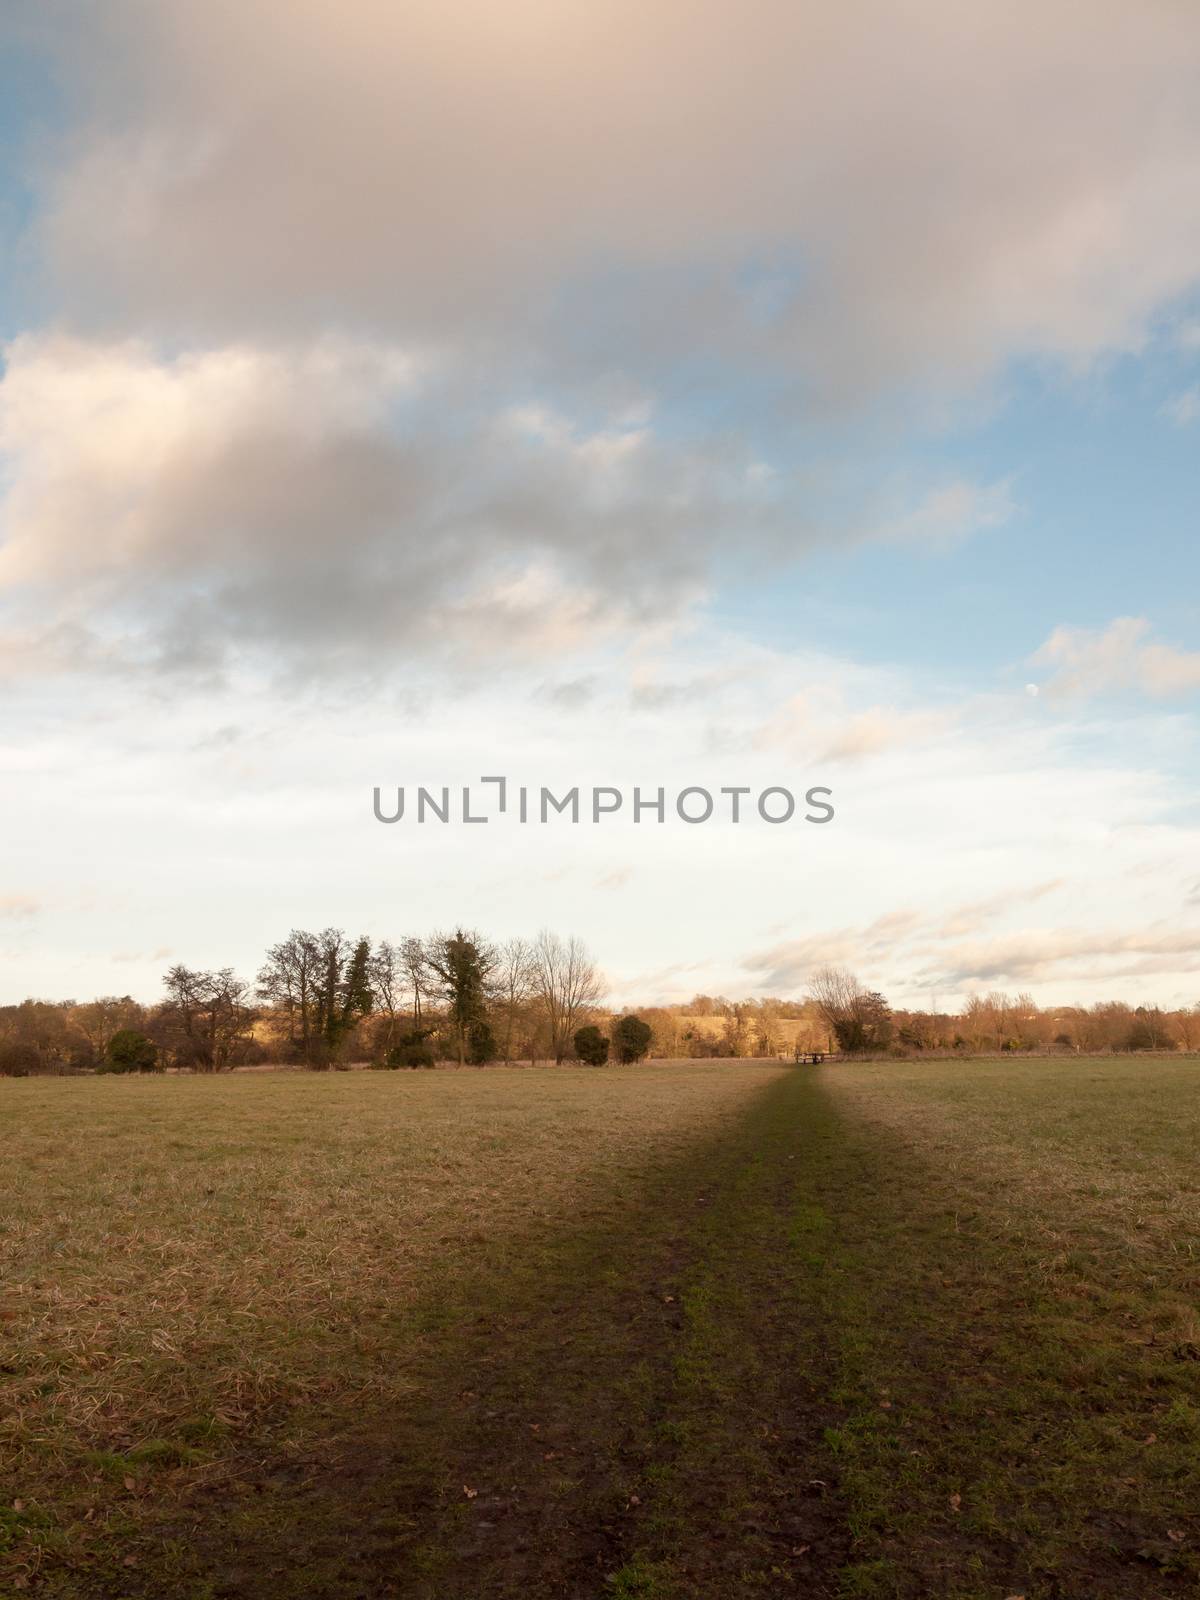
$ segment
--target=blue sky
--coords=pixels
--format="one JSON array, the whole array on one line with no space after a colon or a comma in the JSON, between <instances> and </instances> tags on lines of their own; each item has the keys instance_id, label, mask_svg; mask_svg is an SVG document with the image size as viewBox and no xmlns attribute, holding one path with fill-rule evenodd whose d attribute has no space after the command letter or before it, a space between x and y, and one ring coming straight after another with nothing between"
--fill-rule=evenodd
<instances>
[{"instance_id":1,"label":"blue sky","mask_svg":"<svg viewBox=\"0 0 1200 1600\"><path fill-rule=\"evenodd\" d=\"M506 9L252 0L238 8L58 2L0 40L0 335L0 635L8 821L0 898L0 993L154 992L168 957L247 971L292 921L398 935L462 918L500 935L553 925L589 940L622 1001L803 988L814 965L841 960L901 1001L1002 986L1057 1003L1120 994L1178 1005L1200 999L1200 879L1196 851L1200 381L1199 22L1165 0L1131 11L1108 0L1085 33L1067 0L964 12L945 0L819 16L765 0L753 29L722 6L614 4L604 18L528 0ZM835 825L796 834L725 828L394 836L368 816L373 783L461 782L498 769L537 783L828 782L839 799Z\"/></svg>"},{"instance_id":2,"label":"blue sky","mask_svg":"<svg viewBox=\"0 0 1200 1600\"><path fill-rule=\"evenodd\" d=\"M1163 339L1139 356L1121 358L1079 377L1018 364L997 379L995 400L968 426L896 444L873 458L872 469L902 477L1010 483L1014 511L1007 521L946 548L844 543L806 557L803 570L770 587L731 578L719 611L730 625L763 630L778 644L814 628L830 646L907 662L936 677L980 687L1020 668L1023 661L1061 621L1097 629L1119 614L1151 615L1164 635L1184 645L1200 632L1200 543L1200 479L1197 426L1173 422L1165 408L1200 379L1200 347L1182 350Z\"/></svg>"}]
</instances>

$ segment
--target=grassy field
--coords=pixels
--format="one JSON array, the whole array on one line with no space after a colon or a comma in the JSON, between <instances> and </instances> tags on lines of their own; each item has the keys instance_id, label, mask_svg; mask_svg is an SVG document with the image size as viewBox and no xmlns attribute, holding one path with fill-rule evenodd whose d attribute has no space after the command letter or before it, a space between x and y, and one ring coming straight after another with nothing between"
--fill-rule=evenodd
<instances>
[{"instance_id":1,"label":"grassy field","mask_svg":"<svg viewBox=\"0 0 1200 1600\"><path fill-rule=\"evenodd\" d=\"M947 1600L1188 1595L1200 1590L1200 1061L1078 1060L795 1067L761 1063L656 1063L630 1069L0 1081L0 1595L340 1600L389 1595L445 1600L515 1597L947 1596Z\"/></svg>"}]
</instances>

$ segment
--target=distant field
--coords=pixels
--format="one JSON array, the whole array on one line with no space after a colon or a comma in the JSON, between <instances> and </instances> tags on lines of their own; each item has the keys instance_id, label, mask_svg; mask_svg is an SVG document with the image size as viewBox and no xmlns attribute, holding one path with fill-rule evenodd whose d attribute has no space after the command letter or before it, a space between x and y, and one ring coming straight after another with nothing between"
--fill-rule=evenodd
<instances>
[{"instance_id":1,"label":"distant field","mask_svg":"<svg viewBox=\"0 0 1200 1600\"><path fill-rule=\"evenodd\" d=\"M1195 1594L1200 1580L1200 1060L1080 1059L791 1068L774 1063L659 1062L632 1068L0 1081L0 1596L308 1597L707 1596L1117 1597Z\"/></svg>"}]
</instances>

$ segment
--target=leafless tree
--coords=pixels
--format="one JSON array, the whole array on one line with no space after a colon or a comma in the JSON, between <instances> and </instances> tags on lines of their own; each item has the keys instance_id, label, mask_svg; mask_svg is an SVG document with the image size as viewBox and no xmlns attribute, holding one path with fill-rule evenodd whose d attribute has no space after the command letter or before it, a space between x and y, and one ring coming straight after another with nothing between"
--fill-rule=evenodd
<instances>
[{"instance_id":1,"label":"leafless tree","mask_svg":"<svg viewBox=\"0 0 1200 1600\"><path fill-rule=\"evenodd\" d=\"M826 966L814 973L809 984L809 996L816 1006L829 1032L831 1044L838 1037L839 1026L844 1027L852 1017L862 989L857 979L846 969Z\"/></svg>"},{"instance_id":2,"label":"leafless tree","mask_svg":"<svg viewBox=\"0 0 1200 1600\"><path fill-rule=\"evenodd\" d=\"M412 997L414 1027L419 1028L422 1021L422 997L428 990L428 962L424 945L420 939L412 936L404 938L399 948L400 963L408 982L408 987Z\"/></svg>"},{"instance_id":3,"label":"leafless tree","mask_svg":"<svg viewBox=\"0 0 1200 1600\"><path fill-rule=\"evenodd\" d=\"M893 1030L891 1012L883 996L862 986L854 975L842 968L826 967L815 972L810 983L810 996L842 1050L850 1052L878 1049L890 1042Z\"/></svg>"},{"instance_id":4,"label":"leafless tree","mask_svg":"<svg viewBox=\"0 0 1200 1600\"><path fill-rule=\"evenodd\" d=\"M503 1020L502 1058L507 1065L512 1059L512 1044L518 1016L535 991L537 972L534 945L527 938L514 937L499 945L493 979L496 1002Z\"/></svg>"},{"instance_id":5,"label":"leafless tree","mask_svg":"<svg viewBox=\"0 0 1200 1600\"><path fill-rule=\"evenodd\" d=\"M234 1065L238 1049L250 1036L255 1014L249 1003L249 986L237 977L231 967L214 971L196 971L179 964L170 969L164 980L168 998L158 1014L158 1030L178 1064L202 1072L220 1072Z\"/></svg>"},{"instance_id":6,"label":"leafless tree","mask_svg":"<svg viewBox=\"0 0 1200 1600\"><path fill-rule=\"evenodd\" d=\"M95 1059L102 1058L113 1035L124 1028L142 1028L145 1018L144 1008L130 997L103 996L93 1001L73 1006L69 1013L71 1022L83 1034Z\"/></svg>"},{"instance_id":7,"label":"leafless tree","mask_svg":"<svg viewBox=\"0 0 1200 1600\"><path fill-rule=\"evenodd\" d=\"M1200 1004L1192 1007L1183 1007L1173 1014L1172 1021L1176 1039L1182 1048L1190 1054L1200 1043Z\"/></svg>"},{"instance_id":8,"label":"leafless tree","mask_svg":"<svg viewBox=\"0 0 1200 1600\"><path fill-rule=\"evenodd\" d=\"M312 1061L318 1034L315 1027L316 1007L324 966L320 942L312 933L293 929L286 940L269 949L266 961L258 975L257 984L259 997L278 1007L285 1016L289 1042L299 1050L306 1065Z\"/></svg>"},{"instance_id":9,"label":"leafless tree","mask_svg":"<svg viewBox=\"0 0 1200 1600\"><path fill-rule=\"evenodd\" d=\"M584 1019L586 1011L597 1004L604 992L604 985L593 959L582 941L573 936L565 941L551 931L543 930L535 940L533 954L535 991L546 1014L552 1054L559 1065L568 1053L575 1029Z\"/></svg>"},{"instance_id":10,"label":"leafless tree","mask_svg":"<svg viewBox=\"0 0 1200 1600\"><path fill-rule=\"evenodd\" d=\"M383 1034L381 1054L385 1055L394 1042L397 1017L405 991L405 973L400 953L390 941L383 939L377 944L369 959L369 976L376 1005L386 1018ZM376 1049L380 1048L377 1040Z\"/></svg>"}]
</instances>

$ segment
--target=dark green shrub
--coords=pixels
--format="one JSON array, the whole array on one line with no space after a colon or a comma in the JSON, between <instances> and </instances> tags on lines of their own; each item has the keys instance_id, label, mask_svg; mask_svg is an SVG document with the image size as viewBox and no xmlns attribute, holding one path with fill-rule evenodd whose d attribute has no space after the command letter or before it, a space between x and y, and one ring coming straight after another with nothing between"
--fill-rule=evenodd
<instances>
[{"instance_id":1,"label":"dark green shrub","mask_svg":"<svg viewBox=\"0 0 1200 1600\"><path fill-rule=\"evenodd\" d=\"M430 1036L427 1030L416 1029L402 1035L385 1057L385 1066L391 1069L408 1068L432 1068L435 1064L434 1052L428 1042Z\"/></svg>"},{"instance_id":2,"label":"dark green shrub","mask_svg":"<svg viewBox=\"0 0 1200 1600\"><path fill-rule=\"evenodd\" d=\"M624 1063L631 1063L642 1059L647 1053L653 1036L651 1027L637 1016L630 1015L620 1019L612 1028L612 1043L619 1060Z\"/></svg>"},{"instance_id":3,"label":"dark green shrub","mask_svg":"<svg viewBox=\"0 0 1200 1600\"><path fill-rule=\"evenodd\" d=\"M158 1050L153 1041L137 1030L128 1028L117 1031L108 1042L99 1071L115 1073L148 1072L159 1070Z\"/></svg>"},{"instance_id":4,"label":"dark green shrub","mask_svg":"<svg viewBox=\"0 0 1200 1600\"><path fill-rule=\"evenodd\" d=\"M573 1039L576 1054L580 1061L588 1065L599 1066L607 1062L609 1055L609 1041L595 1025L586 1025L575 1032Z\"/></svg>"}]
</instances>

